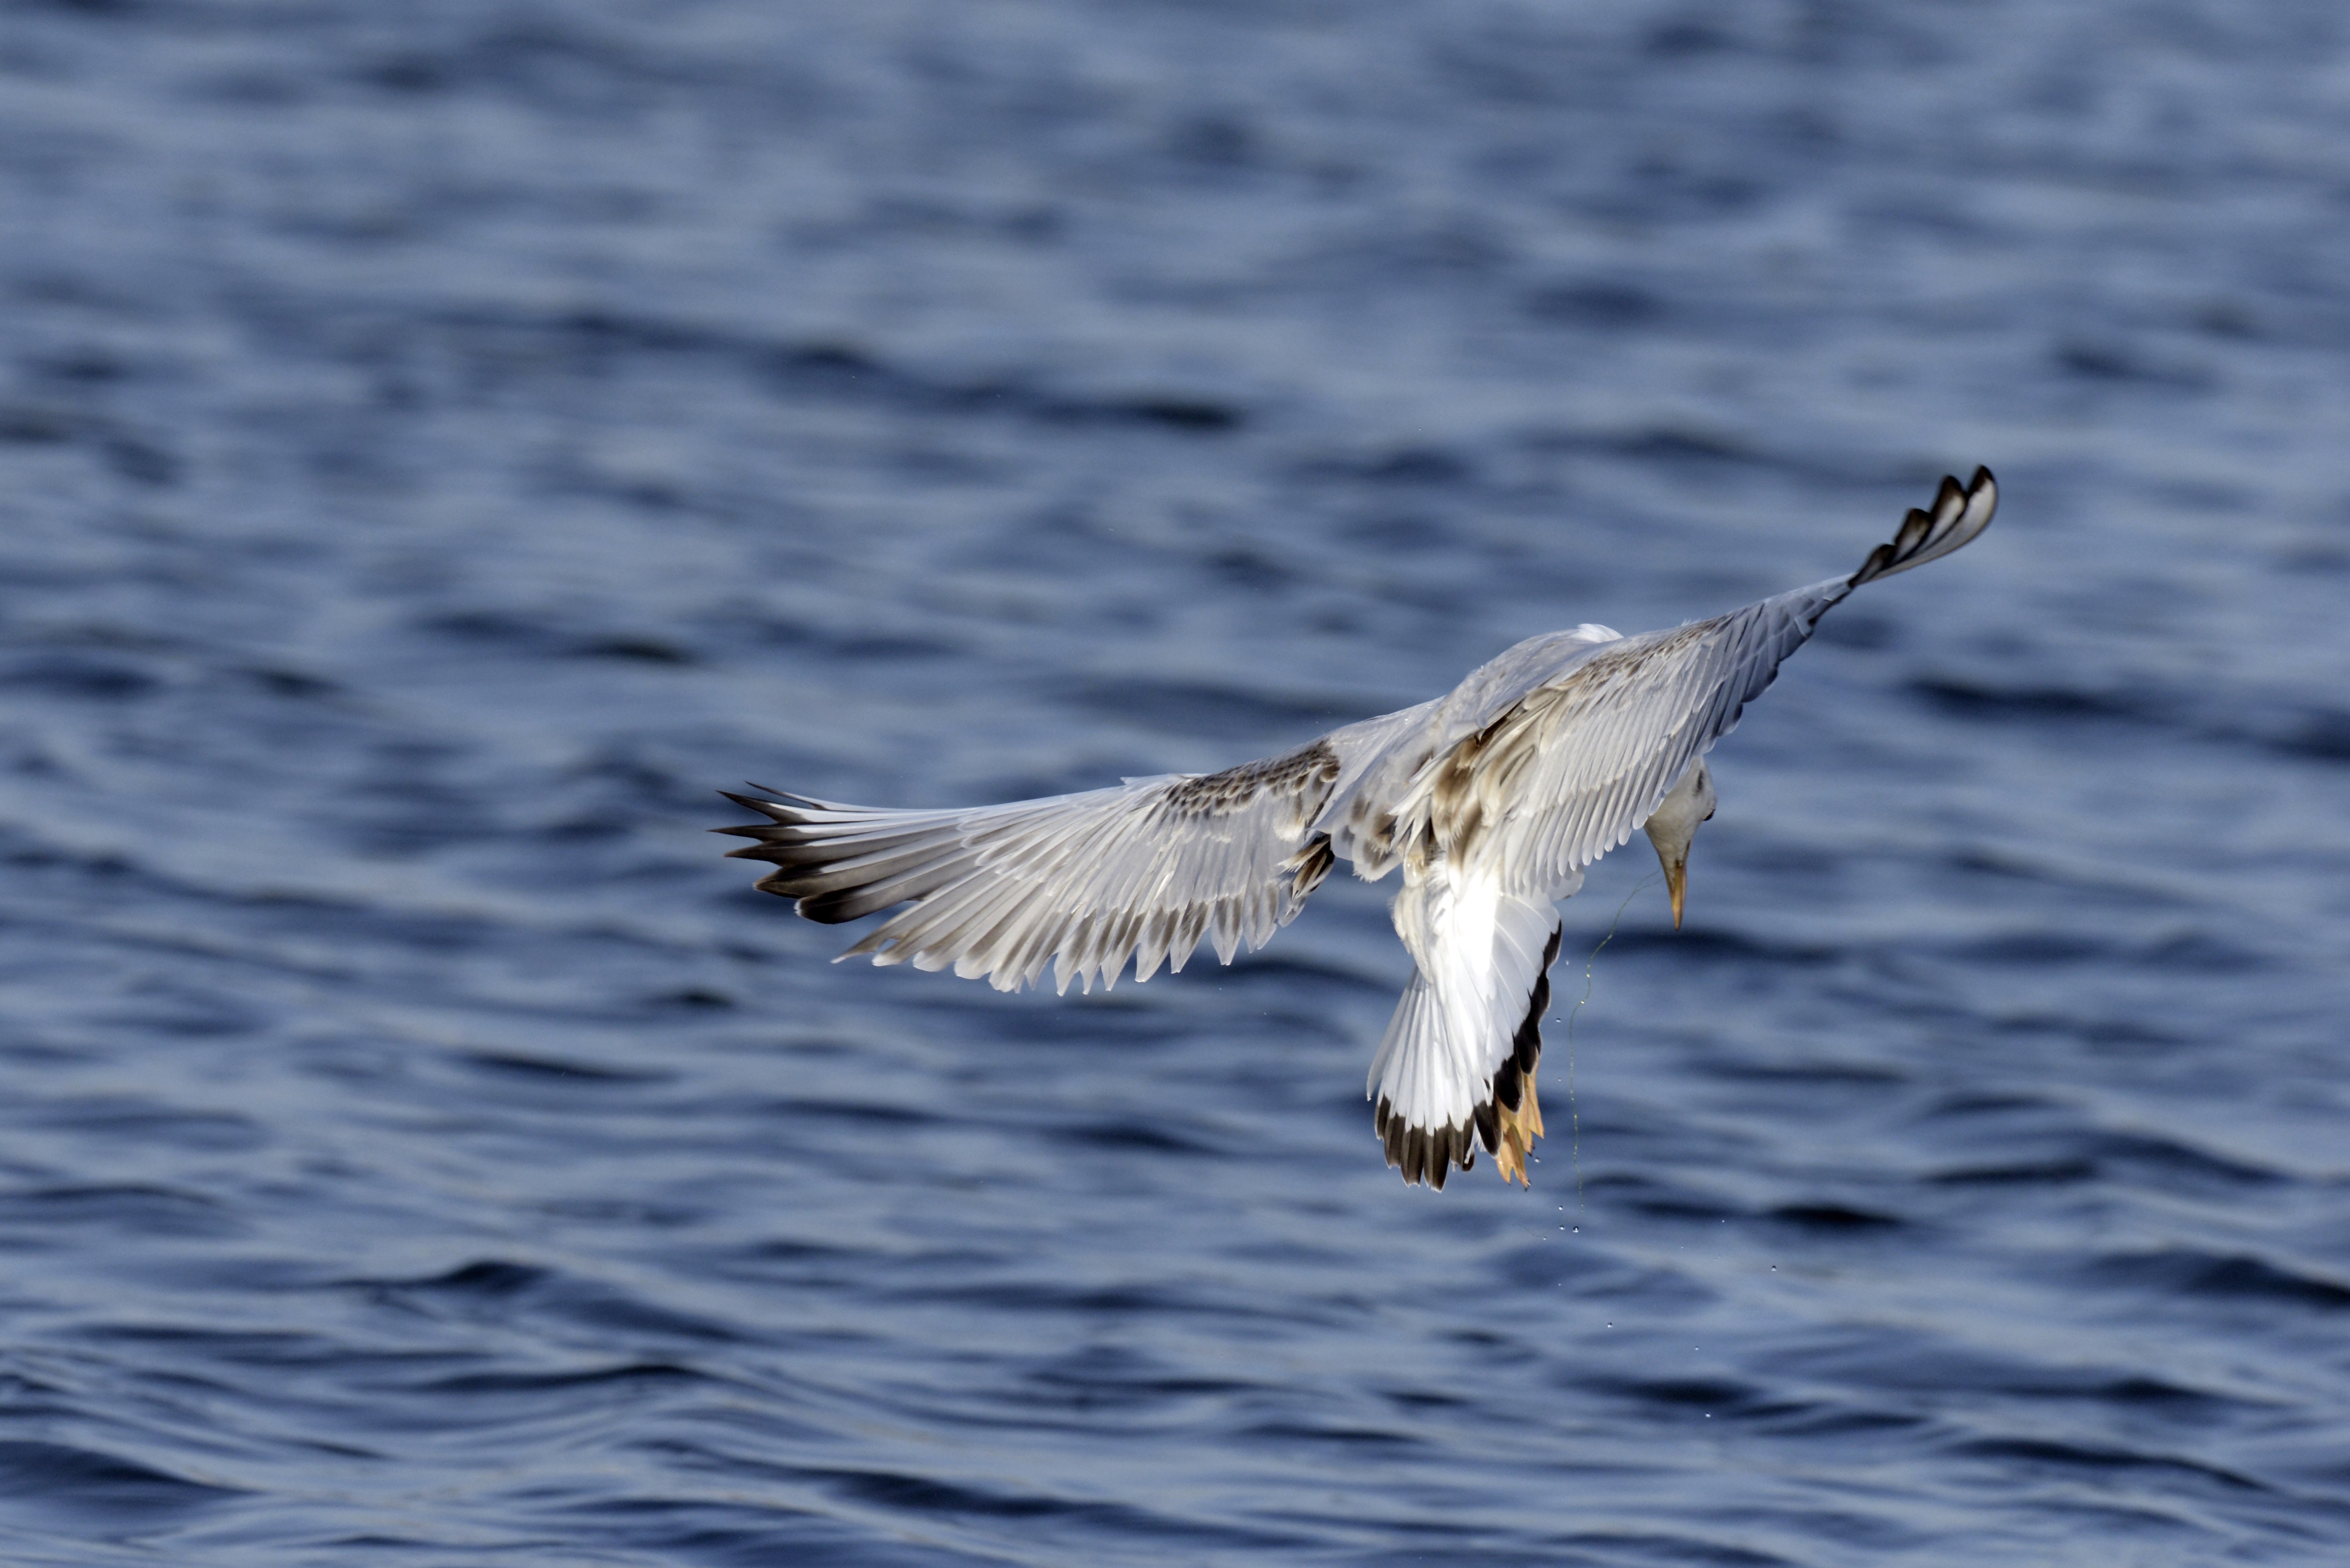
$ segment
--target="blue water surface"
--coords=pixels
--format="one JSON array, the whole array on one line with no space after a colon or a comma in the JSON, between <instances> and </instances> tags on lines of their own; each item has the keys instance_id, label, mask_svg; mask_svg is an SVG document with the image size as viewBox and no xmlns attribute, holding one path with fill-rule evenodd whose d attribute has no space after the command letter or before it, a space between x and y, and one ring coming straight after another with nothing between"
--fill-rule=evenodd
<instances>
[{"instance_id":1,"label":"blue water surface","mask_svg":"<svg viewBox=\"0 0 2350 1568\"><path fill-rule=\"evenodd\" d=\"M2350 13L2322 0L1945 5L1082 0L19 2L0 6L0 1552L10 1565L952 1564L2169 1564L2342 1563L2350 1552ZM1239 762L1433 694L1519 637L1582 621L1666 626L1852 568L1946 470L1998 472L2004 510L1981 544L1840 608L1724 746L1678 936L1637 838L1568 908L1531 1193L1477 1171L1432 1194L1383 1169L1360 1077L1408 967L1376 888L1336 879L1264 954L1081 998L826 961L852 933L799 922L710 836L743 780L888 806L993 801Z\"/></svg>"}]
</instances>

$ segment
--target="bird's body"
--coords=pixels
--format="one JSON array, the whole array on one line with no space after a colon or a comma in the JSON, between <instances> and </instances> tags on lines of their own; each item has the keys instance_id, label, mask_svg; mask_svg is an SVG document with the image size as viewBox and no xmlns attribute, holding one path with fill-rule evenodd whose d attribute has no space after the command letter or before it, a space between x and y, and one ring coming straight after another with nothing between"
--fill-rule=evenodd
<instances>
[{"instance_id":1,"label":"bird's body","mask_svg":"<svg viewBox=\"0 0 2350 1568\"><path fill-rule=\"evenodd\" d=\"M1416 966L1369 1073L1376 1127L1391 1166L1438 1187L1482 1147L1517 1179L1542 1125L1533 1083L1560 927L1555 903L1578 890L1586 867L1645 826L1664 861L1678 924L1687 846L1713 803L1704 756L1830 608L1860 585L1955 551L1987 526L1997 501L1991 475L1981 469L1969 487L1946 478L1931 512L1915 511L1859 570L1701 622L1627 637L1593 624L1523 641L1473 672L1446 697L1341 728L1288 754L1208 774L1132 779L1115 788L972 809L904 811L733 794L767 821L718 830L757 840L733 854L776 865L759 887L796 899L803 916L833 923L913 902L845 952L1020 987L1052 972L1056 988L1178 969L1204 938L1224 961L1271 939L1340 859L1371 881L1402 870L1393 921Z\"/></svg>"}]
</instances>

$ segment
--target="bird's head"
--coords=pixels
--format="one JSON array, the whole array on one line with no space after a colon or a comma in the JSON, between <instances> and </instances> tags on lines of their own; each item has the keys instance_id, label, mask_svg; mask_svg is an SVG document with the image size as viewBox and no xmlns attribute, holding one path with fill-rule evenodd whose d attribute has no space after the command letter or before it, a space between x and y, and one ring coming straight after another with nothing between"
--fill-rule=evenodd
<instances>
[{"instance_id":1,"label":"bird's head","mask_svg":"<svg viewBox=\"0 0 2350 1568\"><path fill-rule=\"evenodd\" d=\"M1697 826L1712 816L1718 801L1706 764L1700 760L1691 765L1645 823L1646 830L1657 851L1666 877L1675 927L1681 925L1688 853Z\"/></svg>"}]
</instances>

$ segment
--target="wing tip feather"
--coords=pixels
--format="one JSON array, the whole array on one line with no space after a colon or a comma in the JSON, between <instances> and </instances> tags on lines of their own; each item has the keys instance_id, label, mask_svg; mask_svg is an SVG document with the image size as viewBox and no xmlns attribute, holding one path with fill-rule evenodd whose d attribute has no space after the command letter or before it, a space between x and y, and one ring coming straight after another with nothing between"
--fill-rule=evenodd
<instances>
[{"instance_id":1,"label":"wing tip feather","mask_svg":"<svg viewBox=\"0 0 2350 1568\"><path fill-rule=\"evenodd\" d=\"M1964 546L1987 528L1997 508L1998 493L1995 479L1987 466L1978 466L1971 480L1962 487L1953 475L1943 475L1931 509L1910 509L1892 541L1877 545L1847 581L1847 587L1856 587L1938 559Z\"/></svg>"}]
</instances>

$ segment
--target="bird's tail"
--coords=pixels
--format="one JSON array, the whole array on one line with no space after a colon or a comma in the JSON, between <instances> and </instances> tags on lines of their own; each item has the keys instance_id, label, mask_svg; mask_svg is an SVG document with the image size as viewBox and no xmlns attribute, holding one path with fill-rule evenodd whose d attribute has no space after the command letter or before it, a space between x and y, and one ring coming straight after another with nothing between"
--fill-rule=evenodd
<instances>
[{"instance_id":1,"label":"bird's tail","mask_svg":"<svg viewBox=\"0 0 2350 1568\"><path fill-rule=\"evenodd\" d=\"M1557 956L1561 930L1555 909L1474 884L1456 889L1432 879L1430 885L1407 888L1398 898L1397 921L1419 968L1395 1012L1371 1071L1367 1091L1376 1101L1375 1126L1388 1159L1408 1182L1442 1187L1451 1169L1470 1168L1479 1146L1493 1156L1505 1179L1524 1181L1527 1155L1544 1130L1534 1080L1541 1052L1540 1023L1549 1006L1548 968Z\"/></svg>"}]
</instances>

